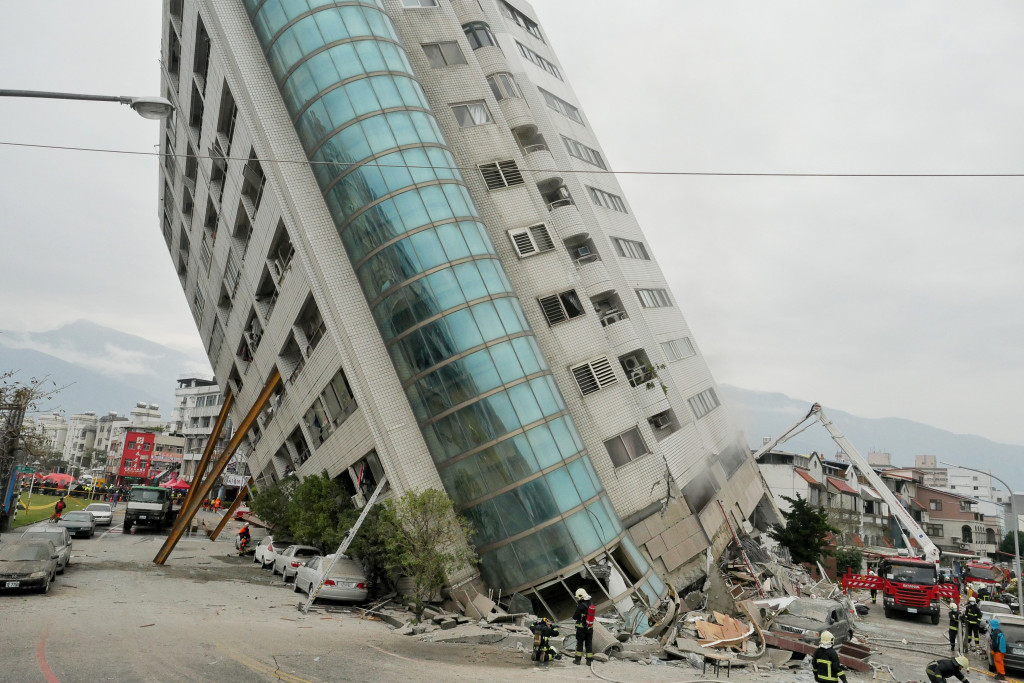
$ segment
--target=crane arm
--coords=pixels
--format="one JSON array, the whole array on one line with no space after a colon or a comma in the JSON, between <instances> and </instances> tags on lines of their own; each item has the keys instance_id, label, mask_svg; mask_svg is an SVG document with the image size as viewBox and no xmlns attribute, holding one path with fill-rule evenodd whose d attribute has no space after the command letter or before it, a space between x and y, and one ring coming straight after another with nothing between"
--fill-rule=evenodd
<instances>
[{"instance_id":1,"label":"crane arm","mask_svg":"<svg viewBox=\"0 0 1024 683\"><path fill-rule=\"evenodd\" d=\"M824 412L819 404L813 404L809 415L815 415L853 464L870 483L889 506L891 515L895 516L901 526L909 532L922 549L926 560L937 563L940 558L939 549L926 534L921 526L905 508L893 492L889 490L879 475L875 472L852 444Z\"/></svg>"}]
</instances>

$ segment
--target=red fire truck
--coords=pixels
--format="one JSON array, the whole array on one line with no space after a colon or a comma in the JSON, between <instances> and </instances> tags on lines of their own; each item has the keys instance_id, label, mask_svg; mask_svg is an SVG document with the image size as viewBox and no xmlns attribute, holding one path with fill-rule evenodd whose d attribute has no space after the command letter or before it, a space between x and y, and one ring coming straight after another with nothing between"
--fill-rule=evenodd
<instances>
[{"instance_id":1,"label":"red fire truck","mask_svg":"<svg viewBox=\"0 0 1024 683\"><path fill-rule=\"evenodd\" d=\"M889 618L896 612L929 615L933 624L938 624L940 619L940 598L948 598L959 603L959 588L954 584L938 584L938 572L935 563L924 560L900 557L884 558L879 564L878 575L855 575L849 571L840 579L844 590L855 588L882 591L884 615Z\"/></svg>"}]
</instances>

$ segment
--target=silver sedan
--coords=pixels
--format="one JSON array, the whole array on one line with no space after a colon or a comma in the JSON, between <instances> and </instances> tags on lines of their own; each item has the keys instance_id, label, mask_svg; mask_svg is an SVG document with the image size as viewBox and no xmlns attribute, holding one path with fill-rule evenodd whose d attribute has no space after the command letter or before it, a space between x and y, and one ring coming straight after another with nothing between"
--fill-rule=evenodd
<instances>
[{"instance_id":1,"label":"silver sedan","mask_svg":"<svg viewBox=\"0 0 1024 683\"><path fill-rule=\"evenodd\" d=\"M331 567L329 576L316 597L332 600L359 602L365 602L368 596L367 583L362 566L354 560L343 556ZM324 577L324 572L335 556L331 555L324 557L314 557L296 569L296 575L293 587L294 592L304 592L308 594L316 588Z\"/></svg>"},{"instance_id":2,"label":"silver sedan","mask_svg":"<svg viewBox=\"0 0 1024 683\"><path fill-rule=\"evenodd\" d=\"M96 525L110 526L112 522L112 509L110 504L106 503L91 503L85 509L85 511L92 513L95 519Z\"/></svg>"}]
</instances>

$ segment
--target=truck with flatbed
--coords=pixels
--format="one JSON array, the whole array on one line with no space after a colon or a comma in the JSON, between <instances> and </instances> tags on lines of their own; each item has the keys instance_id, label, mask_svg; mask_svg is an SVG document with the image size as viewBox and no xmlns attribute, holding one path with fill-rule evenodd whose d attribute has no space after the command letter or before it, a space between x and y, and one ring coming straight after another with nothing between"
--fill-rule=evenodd
<instances>
[{"instance_id":1,"label":"truck with flatbed","mask_svg":"<svg viewBox=\"0 0 1024 683\"><path fill-rule=\"evenodd\" d=\"M150 526L154 527L158 530L162 530L164 526L172 524L176 513L172 507L171 492L165 488L150 486L133 486L129 491L123 527L124 533L129 533L135 525Z\"/></svg>"}]
</instances>

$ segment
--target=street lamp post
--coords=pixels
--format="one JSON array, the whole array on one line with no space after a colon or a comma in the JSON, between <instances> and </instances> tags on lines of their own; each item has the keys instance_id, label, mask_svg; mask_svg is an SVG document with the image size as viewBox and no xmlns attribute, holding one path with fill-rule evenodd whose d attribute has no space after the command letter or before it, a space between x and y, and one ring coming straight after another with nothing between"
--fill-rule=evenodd
<instances>
[{"instance_id":1,"label":"street lamp post","mask_svg":"<svg viewBox=\"0 0 1024 683\"><path fill-rule=\"evenodd\" d=\"M0 97L19 97L116 102L128 106L144 118L157 120L169 117L173 110L173 106L167 99L160 97L110 96L23 90L0 89Z\"/></svg>"},{"instance_id":2,"label":"street lamp post","mask_svg":"<svg viewBox=\"0 0 1024 683\"><path fill-rule=\"evenodd\" d=\"M941 462L941 464L984 474L1001 483L1008 491L1010 498L1010 503L1011 515L1013 519L1013 535L1015 554L1015 571L1017 586L1018 608L1021 616L1024 616L1024 579L1021 575L1021 570L1018 523L1018 519L1013 490L1005 481L989 472L977 469L949 463Z\"/></svg>"}]
</instances>

